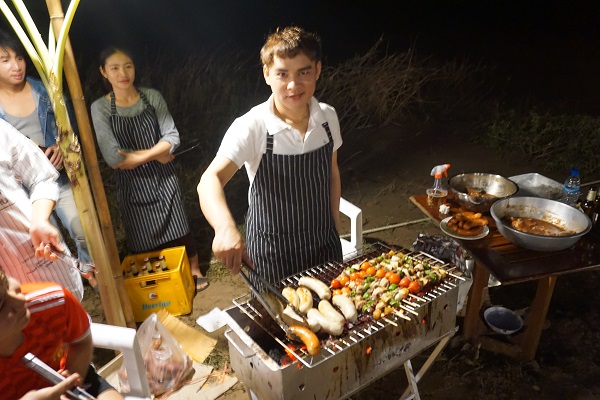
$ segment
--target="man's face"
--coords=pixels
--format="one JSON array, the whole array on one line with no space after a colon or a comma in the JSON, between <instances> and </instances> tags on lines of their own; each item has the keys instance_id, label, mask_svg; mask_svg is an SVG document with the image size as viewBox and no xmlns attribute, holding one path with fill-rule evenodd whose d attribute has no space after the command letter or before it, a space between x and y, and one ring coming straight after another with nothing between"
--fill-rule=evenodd
<instances>
[{"instance_id":1,"label":"man's face","mask_svg":"<svg viewBox=\"0 0 600 400\"><path fill-rule=\"evenodd\" d=\"M18 56L13 50L6 48L0 48L0 83L7 85L14 85L21 84L25 80L26 66L25 60L23 56Z\"/></svg>"},{"instance_id":2,"label":"man's face","mask_svg":"<svg viewBox=\"0 0 600 400\"><path fill-rule=\"evenodd\" d=\"M305 109L315 91L317 81L321 71L321 63L310 60L305 54L301 53L293 58L284 58L274 57L273 65L269 67L264 66L263 71L266 83L271 87L277 107L297 112Z\"/></svg>"},{"instance_id":3,"label":"man's face","mask_svg":"<svg viewBox=\"0 0 600 400\"><path fill-rule=\"evenodd\" d=\"M0 330L0 343L9 338L21 332L27 325L30 319L30 313L26 305L25 297L21 292L20 284L12 278L6 276L4 273L0 272L0 324L2 327Z\"/></svg>"}]
</instances>

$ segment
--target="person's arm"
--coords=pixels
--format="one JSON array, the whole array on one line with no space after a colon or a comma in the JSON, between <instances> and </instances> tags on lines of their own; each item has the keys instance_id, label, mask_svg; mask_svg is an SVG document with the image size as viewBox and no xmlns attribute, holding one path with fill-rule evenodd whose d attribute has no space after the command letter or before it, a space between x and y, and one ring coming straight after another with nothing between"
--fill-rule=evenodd
<instances>
[{"instance_id":1,"label":"person's arm","mask_svg":"<svg viewBox=\"0 0 600 400\"><path fill-rule=\"evenodd\" d=\"M224 187L238 169L237 165L226 157L216 156L202 176L197 187L201 210L209 223L215 231L215 235L212 248L216 258L225 266L231 270L234 275L238 273L243 259L250 265L251 264L245 251L245 245L226 201Z\"/></svg>"},{"instance_id":2,"label":"person's arm","mask_svg":"<svg viewBox=\"0 0 600 400\"><path fill-rule=\"evenodd\" d=\"M337 160L337 151L334 151L332 155L332 165L331 188L331 200L332 214L335 222L336 228L339 233L340 227L340 215L339 211L341 194L341 180L340 173Z\"/></svg>"},{"instance_id":3,"label":"person's arm","mask_svg":"<svg viewBox=\"0 0 600 400\"><path fill-rule=\"evenodd\" d=\"M16 150L12 152L13 156L12 167L15 175L20 177L23 185L29 192L30 199L32 203L32 212L29 231L31 240L36 250L36 256L48 258L53 260L57 257L51 253L52 248L45 244L52 244L59 252L64 250L60 244L60 235L58 231L49 221L50 214L59 195L59 190L56 181L58 174L55 169L33 142L20 135L13 135L12 140Z\"/></svg>"},{"instance_id":4,"label":"person's arm","mask_svg":"<svg viewBox=\"0 0 600 400\"><path fill-rule=\"evenodd\" d=\"M160 141L155 145L148 149L142 150L128 151L118 150L119 155L123 156L123 160L111 167L115 169L133 169L139 166L154 160L164 164L166 164L174 159L174 157L171 153L171 144L165 141Z\"/></svg>"},{"instance_id":5,"label":"person's arm","mask_svg":"<svg viewBox=\"0 0 600 400\"><path fill-rule=\"evenodd\" d=\"M92 361L93 353L93 343L91 334L88 333L85 337L74 343L70 343L68 347L68 355L66 363L66 370L68 370L70 374L77 373L81 376L85 377Z\"/></svg>"},{"instance_id":6,"label":"person's arm","mask_svg":"<svg viewBox=\"0 0 600 400\"><path fill-rule=\"evenodd\" d=\"M54 249L60 252L65 251L60 243L60 235L57 229L49 222L49 218L55 204L53 200L45 199L38 199L32 203L32 213L29 234L35 250L35 256L55 260L56 256L52 250Z\"/></svg>"},{"instance_id":7,"label":"person's arm","mask_svg":"<svg viewBox=\"0 0 600 400\"><path fill-rule=\"evenodd\" d=\"M161 135L160 141L166 142L171 144L170 154L171 154L180 146L180 136L172 116L169 111L167 104L160 92L153 89L146 89L145 92L149 101L154 107Z\"/></svg>"},{"instance_id":8,"label":"person's arm","mask_svg":"<svg viewBox=\"0 0 600 400\"><path fill-rule=\"evenodd\" d=\"M104 97L93 102L90 109L94 130L99 148L104 160L110 167L114 168L116 164L120 163L124 160L124 156L120 155L118 152L121 148L114 135L110 121L110 104Z\"/></svg>"},{"instance_id":9,"label":"person's arm","mask_svg":"<svg viewBox=\"0 0 600 400\"><path fill-rule=\"evenodd\" d=\"M68 290L64 289L64 299L63 312L68 317L66 325L67 329L66 334L63 339L68 345L65 368L70 373L78 373L85 379L88 370L92 360L93 352L93 344L90 326L90 318L86 311L76 298Z\"/></svg>"},{"instance_id":10,"label":"person's arm","mask_svg":"<svg viewBox=\"0 0 600 400\"><path fill-rule=\"evenodd\" d=\"M66 393L68 389L74 388L76 386L81 386L82 382L81 378L79 374L72 374L63 381L53 386L50 386L42 389L30 391L20 398L20 400L57 400L66 399L66 397L61 397Z\"/></svg>"}]
</instances>

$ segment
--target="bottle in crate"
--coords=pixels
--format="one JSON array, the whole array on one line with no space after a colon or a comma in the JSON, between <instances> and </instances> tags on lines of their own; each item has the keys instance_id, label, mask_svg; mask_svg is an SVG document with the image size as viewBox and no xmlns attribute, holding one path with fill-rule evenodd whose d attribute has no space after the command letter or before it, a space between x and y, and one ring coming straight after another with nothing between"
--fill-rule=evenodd
<instances>
[{"instance_id":1,"label":"bottle in crate","mask_svg":"<svg viewBox=\"0 0 600 400\"><path fill-rule=\"evenodd\" d=\"M131 264L131 262L125 269L123 272L123 276L125 279L133 277L133 272Z\"/></svg>"},{"instance_id":2,"label":"bottle in crate","mask_svg":"<svg viewBox=\"0 0 600 400\"><path fill-rule=\"evenodd\" d=\"M184 246L178 246L148 253L128 255L122 262L122 268L125 269L134 258L139 268L145 270L138 277L125 280L125 286L130 299L134 316L136 322L142 322L152 313L164 308L168 310L172 315L181 315L191 312L195 290L195 285L187 255ZM149 275L144 263L146 256L154 269L158 262L160 273L154 272ZM164 270L161 262L166 264ZM166 265L168 257L170 265Z\"/></svg>"},{"instance_id":3,"label":"bottle in crate","mask_svg":"<svg viewBox=\"0 0 600 400\"><path fill-rule=\"evenodd\" d=\"M139 275L143 277L149 275L149 274L146 263L144 263L141 268L141 271ZM139 283L141 287L145 287L146 285L146 281L143 281Z\"/></svg>"},{"instance_id":4,"label":"bottle in crate","mask_svg":"<svg viewBox=\"0 0 600 400\"><path fill-rule=\"evenodd\" d=\"M136 264L135 260L131 260L130 262L130 266L132 274L133 277L137 277L139 274L139 270Z\"/></svg>"},{"instance_id":5,"label":"bottle in crate","mask_svg":"<svg viewBox=\"0 0 600 400\"><path fill-rule=\"evenodd\" d=\"M154 273L153 267L150 261L149 257L145 257L144 260L144 266L147 273Z\"/></svg>"},{"instance_id":6,"label":"bottle in crate","mask_svg":"<svg viewBox=\"0 0 600 400\"><path fill-rule=\"evenodd\" d=\"M169 269L166 263L166 259L165 259L164 255L160 255L158 259L160 264L160 266L162 271L168 271Z\"/></svg>"},{"instance_id":7,"label":"bottle in crate","mask_svg":"<svg viewBox=\"0 0 600 400\"><path fill-rule=\"evenodd\" d=\"M157 260L154 264L153 269L155 273L159 273L162 272L160 262L158 261Z\"/></svg>"}]
</instances>

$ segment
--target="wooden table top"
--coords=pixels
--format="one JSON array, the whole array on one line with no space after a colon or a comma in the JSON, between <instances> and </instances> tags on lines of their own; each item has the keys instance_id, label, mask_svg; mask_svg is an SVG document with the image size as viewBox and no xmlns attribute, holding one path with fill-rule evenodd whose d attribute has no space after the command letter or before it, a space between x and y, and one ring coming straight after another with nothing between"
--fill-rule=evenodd
<instances>
[{"instance_id":1,"label":"wooden table top","mask_svg":"<svg viewBox=\"0 0 600 400\"><path fill-rule=\"evenodd\" d=\"M600 269L600 234L593 230L584 236L573 246L567 249L558 251L542 252L525 249L515 245L502 236L495 226L493 218L487 214L488 219L491 223L489 233L486 237L476 240L467 240L455 239L466 250L497 279L503 284L511 284L553 276L589 270ZM448 215L440 214L438 210L427 205L427 194L410 196L411 201L432 220L438 223Z\"/></svg>"}]
</instances>

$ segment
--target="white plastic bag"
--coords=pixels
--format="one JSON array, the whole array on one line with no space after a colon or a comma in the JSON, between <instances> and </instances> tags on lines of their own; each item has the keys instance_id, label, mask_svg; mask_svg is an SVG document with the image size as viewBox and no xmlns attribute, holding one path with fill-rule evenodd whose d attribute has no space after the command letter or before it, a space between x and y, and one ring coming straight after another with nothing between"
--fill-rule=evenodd
<instances>
[{"instance_id":1,"label":"white plastic bag","mask_svg":"<svg viewBox=\"0 0 600 400\"><path fill-rule=\"evenodd\" d=\"M143 322L138 330L138 339L143 357L145 362L146 370L151 392L155 396L163 393L175 386L185 379L192 368L193 363L191 359L182 349L177 341L158 319L157 314L153 313ZM129 386L125 369L123 365L118 372L121 393L125 393L129 392Z\"/></svg>"}]
</instances>

